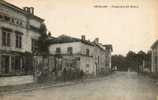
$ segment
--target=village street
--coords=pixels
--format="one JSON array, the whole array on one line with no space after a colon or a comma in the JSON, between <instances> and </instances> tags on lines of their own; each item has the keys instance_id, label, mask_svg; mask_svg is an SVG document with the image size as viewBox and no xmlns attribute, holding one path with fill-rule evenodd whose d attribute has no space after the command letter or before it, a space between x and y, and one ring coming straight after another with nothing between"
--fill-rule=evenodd
<instances>
[{"instance_id":1,"label":"village street","mask_svg":"<svg viewBox=\"0 0 158 100\"><path fill-rule=\"evenodd\" d=\"M43 89L36 90L28 92L23 92L15 94L5 95L0 97L0 100L154 100L158 100L158 98L156 99L156 96L158 96L158 87L152 79L150 79L146 76L137 75L137 73L133 72L116 72L104 78L101 78L88 81L84 81L83 83L78 83L74 85L65 86L59 87L55 87Z\"/></svg>"}]
</instances>

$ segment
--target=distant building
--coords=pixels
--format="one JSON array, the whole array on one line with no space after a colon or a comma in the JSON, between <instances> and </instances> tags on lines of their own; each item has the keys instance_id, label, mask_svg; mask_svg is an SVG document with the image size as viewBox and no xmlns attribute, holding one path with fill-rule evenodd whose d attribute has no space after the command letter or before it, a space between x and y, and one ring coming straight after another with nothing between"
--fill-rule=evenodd
<instances>
[{"instance_id":1,"label":"distant building","mask_svg":"<svg viewBox=\"0 0 158 100\"><path fill-rule=\"evenodd\" d=\"M108 72L111 68L111 58L112 46L110 45L103 45L99 43L99 39L97 38L92 42L91 43L88 39L87 41L86 38L84 35L80 38L82 39L77 38L69 37L71 36L62 35L57 38L55 38L51 40L51 44L49 48L50 54L55 55L55 56L60 55L61 59L61 62L64 63L61 69L66 68L78 68L79 70L83 70L84 72L85 73L89 75L94 75L102 73L104 73Z\"/></svg>"},{"instance_id":2,"label":"distant building","mask_svg":"<svg viewBox=\"0 0 158 100\"><path fill-rule=\"evenodd\" d=\"M111 53L113 52L113 48L112 45L103 45L105 48L106 54L105 52L106 56L106 60L105 58L106 62L106 66L109 67L110 71L112 69L111 64L112 66L111 61L112 54Z\"/></svg>"},{"instance_id":3,"label":"distant building","mask_svg":"<svg viewBox=\"0 0 158 100\"><path fill-rule=\"evenodd\" d=\"M152 53L152 62L151 60L152 65L151 72L156 73L158 73L158 39L157 42L156 40L152 46L151 45Z\"/></svg>"},{"instance_id":4,"label":"distant building","mask_svg":"<svg viewBox=\"0 0 158 100\"><path fill-rule=\"evenodd\" d=\"M33 68L31 65L31 58L30 58L26 56L35 51L36 51L37 47L37 41L40 35L40 33L39 31L41 24L45 21L39 17L34 15L34 8L32 7L25 7L22 9L7 2L3 0L1 0L0 3L0 75L12 75L24 73L26 74L30 72Z\"/></svg>"}]
</instances>

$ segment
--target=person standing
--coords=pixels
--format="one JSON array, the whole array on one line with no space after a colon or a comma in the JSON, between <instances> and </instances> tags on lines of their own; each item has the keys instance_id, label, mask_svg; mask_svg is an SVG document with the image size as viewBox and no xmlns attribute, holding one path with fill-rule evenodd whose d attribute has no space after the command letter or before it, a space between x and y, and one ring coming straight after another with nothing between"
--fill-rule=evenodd
<instances>
[{"instance_id":1,"label":"person standing","mask_svg":"<svg viewBox=\"0 0 158 100\"><path fill-rule=\"evenodd\" d=\"M66 68L63 69L63 73L64 83L66 80L66 75L67 71L66 73Z\"/></svg>"},{"instance_id":2,"label":"person standing","mask_svg":"<svg viewBox=\"0 0 158 100\"><path fill-rule=\"evenodd\" d=\"M83 79L84 73L82 69L80 72L81 81L83 82Z\"/></svg>"}]
</instances>

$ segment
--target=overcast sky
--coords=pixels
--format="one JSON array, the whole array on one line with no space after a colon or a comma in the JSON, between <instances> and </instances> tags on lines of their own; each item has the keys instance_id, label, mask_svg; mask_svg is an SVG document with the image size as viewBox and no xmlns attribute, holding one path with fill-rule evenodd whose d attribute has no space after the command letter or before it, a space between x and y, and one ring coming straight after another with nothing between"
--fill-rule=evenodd
<instances>
[{"instance_id":1,"label":"overcast sky","mask_svg":"<svg viewBox=\"0 0 158 100\"><path fill-rule=\"evenodd\" d=\"M132 50L136 52L140 50L144 50L145 51L149 50L153 42L157 39L158 35L158 1L156 0L101 0L5 0L16 5L20 7L29 6L35 7L35 14L45 19L45 22L48 28L48 30L52 32L52 36L58 36L64 34L76 37L80 37L82 34L86 35L86 38L92 40L96 37L99 37L100 41L101 42L105 44L112 44L114 49L114 54L121 54L125 55L129 50ZM113 5L117 5L115 4L120 5L131 4L139 6L139 8L110 8L112 7L106 8L95 8L94 5L106 5L110 6ZM120 4L120 2L121 1L124 3Z\"/></svg>"}]
</instances>

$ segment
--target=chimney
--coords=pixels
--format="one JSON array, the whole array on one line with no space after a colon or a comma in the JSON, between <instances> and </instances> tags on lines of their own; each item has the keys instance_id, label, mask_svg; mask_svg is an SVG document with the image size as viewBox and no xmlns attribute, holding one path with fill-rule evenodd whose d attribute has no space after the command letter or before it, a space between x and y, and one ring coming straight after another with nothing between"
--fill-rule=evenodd
<instances>
[{"instance_id":1,"label":"chimney","mask_svg":"<svg viewBox=\"0 0 158 100\"><path fill-rule=\"evenodd\" d=\"M82 35L81 38L81 40L85 41L86 39L85 35Z\"/></svg>"},{"instance_id":2,"label":"chimney","mask_svg":"<svg viewBox=\"0 0 158 100\"><path fill-rule=\"evenodd\" d=\"M97 43L99 43L99 38L95 38L94 42Z\"/></svg>"},{"instance_id":3,"label":"chimney","mask_svg":"<svg viewBox=\"0 0 158 100\"><path fill-rule=\"evenodd\" d=\"M30 13L34 15L34 7L30 7Z\"/></svg>"},{"instance_id":4,"label":"chimney","mask_svg":"<svg viewBox=\"0 0 158 100\"><path fill-rule=\"evenodd\" d=\"M48 36L51 36L51 32L48 32Z\"/></svg>"},{"instance_id":5,"label":"chimney","mask_svg":"<svg viewBox=\"0 0 158 100\"><path fill-rule=\"evenodd\" d=\"M34 15L34 7L23 7L23 10L26 11L26 12Z\"/></svg>"}]
</instances>

